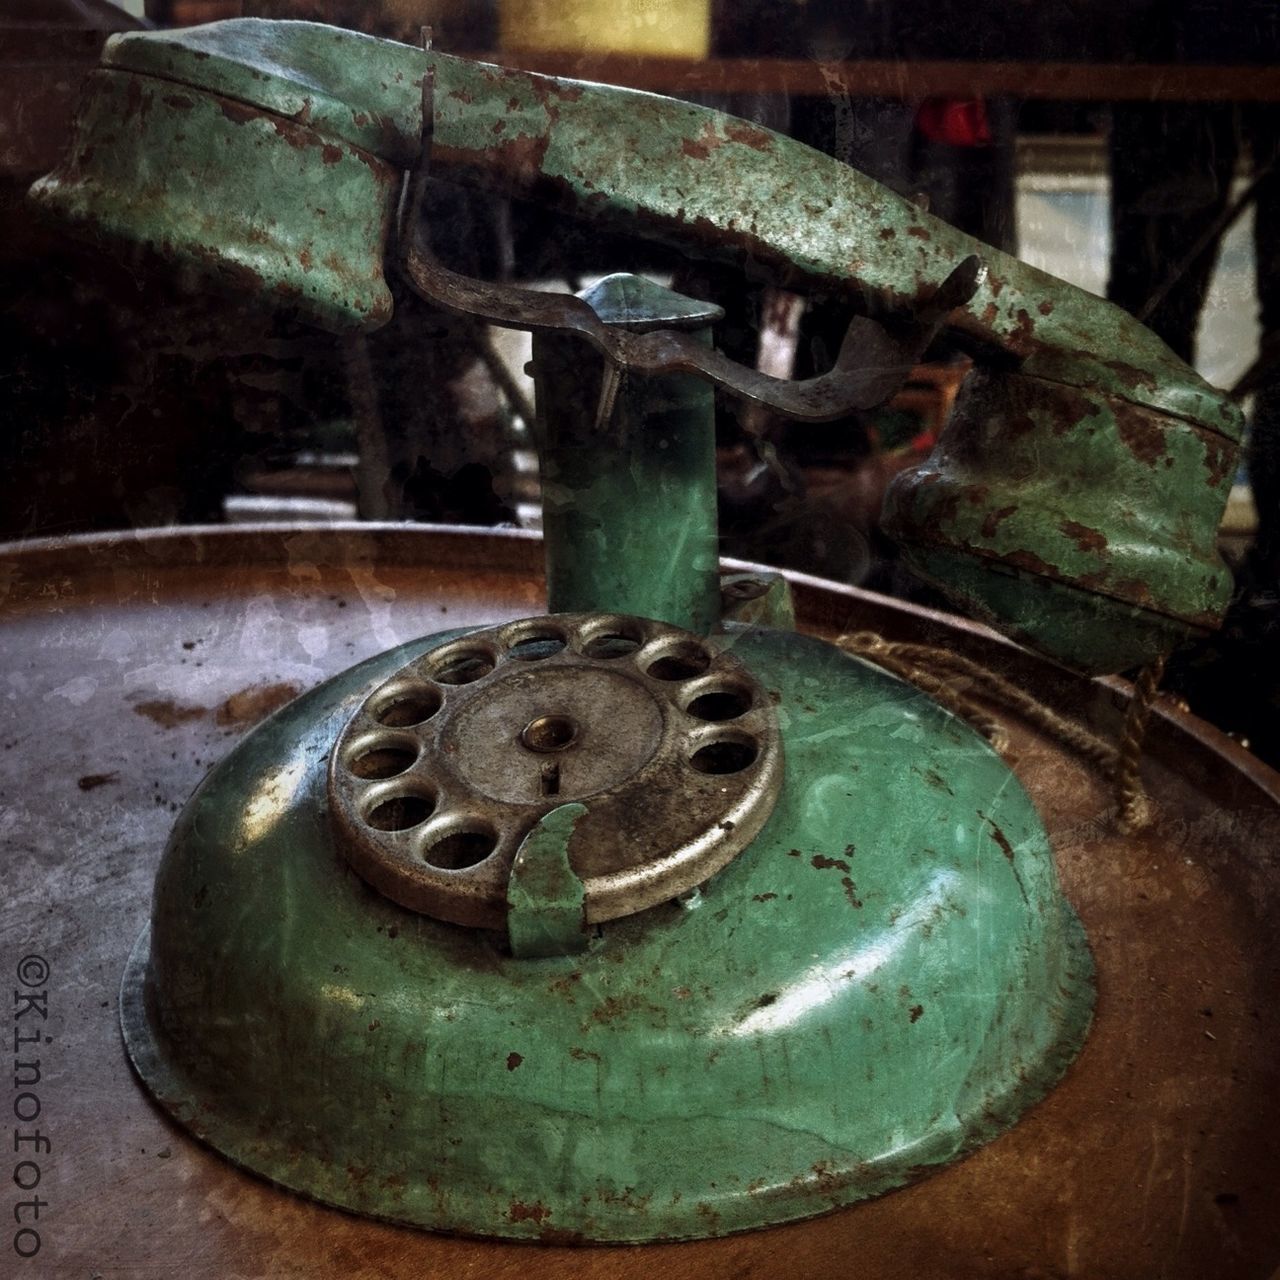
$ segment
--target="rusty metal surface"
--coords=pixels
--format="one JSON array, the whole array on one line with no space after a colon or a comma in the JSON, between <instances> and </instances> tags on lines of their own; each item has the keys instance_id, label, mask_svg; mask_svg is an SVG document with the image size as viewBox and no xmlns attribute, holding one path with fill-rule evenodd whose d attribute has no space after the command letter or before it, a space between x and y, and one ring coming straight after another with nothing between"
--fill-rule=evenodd
<instances>
[{"instance_id":1,"label":"rusty metal surface","mask_svg":"<svg viewBox=\"0 0 1280 1280\"><path fill-rule=\"evenodd\" d=\"M457 924L506 929L508 882L517 852L538 821L567 802L587 804L568 849L574 871L583 883L587 924L615 919L679 896L719 870L755 838L772 810L782 783L782 753L776 715L764 687L733 653L675 627L639 618L594 614L561 614L468 634L407 663L363 702L343 730L329 765L328 803L344 855L364 878L401 905ZM715 753L740 748L742 758L719 763Z\"/></svg>"},{"instance_id":2,"label":"rusty metal surface","mask_svg":"<svg viewBox=\"0 0 1280 1280\"><path fill-rule=\"evenodd\" d=\"M1125 670L1172 648L1186 633L1213 628L1230 598L1232 579L1216 548L1217 529L1238 459L1237 443L1214 431L1119 399L1025 376L979 370L967 379L935 449L926 461L895 476L885 495L884 528L903 547L910 562L969 611L1000 620L1000 626L1041 651L1090 673Z\"/></svg>"},{"instance_id":3,"label":"rusty metal surface","mask_svg":"<svg viewBox=\"0 0 1280 1280\"><path fill-rule=\"evenodd\" d=\"M61 217L130 242L151 243L170 259L217 270L234 289L227 267L251 258L261 279L237 283L263 295L282 284L296 301L314 304L317 286L283 241L264 275L256 241L268 232L257 209L214 184L206 191L222 223L236 203L254 212L235 230L192 236L204 209L183 168L191 163L190 121L164 100L177 82L204 101L200 150L231 182L247 166L260 169L256 133L278 119L289 135L297 127L351 158L377 156L375 189L385 177L378 166L410 166L421 151L423 74L434 76L431 158L437 174L490 193L516 195L607 222L738 264L786 286L833 293L876 315L909 315L973 252L989 269L951 323L978 346L1010 355L1031 375L1100 390L1239 437L1240 413L1121 310L973 241L848 168L780 135L701 108L620 89L549 79L306 23L243 20L113 42L97 80L107 114L86 113L68 162L35 189L38 201ZM119 82L141 95L144 80L161 102L148 126L152 160L167 153L184 189L176 204L133 163L131 145L112 134L108 85ZM312 317L339 327L377 320L370 310L354 311L327 289ZM252 106L251 132L219 134L233 152L206 145L226 101L235 115ZM328 248L335 233L311 217L297 232ZM357 194L366 218L387 202L367 189Z\"/></svg>"},{"instance_id":4,"label":"rusty metal surface","mask_svg":"<svg viewBox=\"0 0 1280 1280\"><path fill-rule=\"evenodd\" d=\"M335 330L375 328L392 314L383 269L401 167L413 169L396 248L410 284L425 300L471 317L586 339L607 360L599 417L613 407L619 372L688 373L789 416L821 421L881 402L897 389L944 319L984 367L961 398L933 461L898 476L889 492L885 525L923 575L1039 651L1091 673L1129 669L1167 651L1184 632L1215 625L1226 608L1231 580L1214 542L1243 430L1241 412L1122 310L975 242L857 172L773 132L696 106L616 88L549 79L311 24L246 20L113 39L90 88L66 162L31 189L36 205L77 233L139 251ZM469 279L445 268L412 235L428 173L495 195L517 195L733 263L776 284L840 296L857 309L832 371L794 383L736 365L693 333L605 324L585 301ZM990 445L1012 477L993 476L985 462ZM590 595L589 602L648 613L621 600Z\"/></svg>"},{"instance_id":5,"label":"rusty metal surface","mask_svg":"<svg viewBox=\"0 0 1280 1280\"><path fill-rule=\"evenodd\" d=\"M965 257L916 310L913 323L892 334L873 321L857 315L851 320L831 371L801 381L777 378L735 362L696 336L673 328L631 329L604 324L590 305L573 295L546 293L468 278L445 268L421 242L406 253L404 266L408 280L420 295L443 308L511 328L570 333L585 339L617 367L648 374L679 372L693 373L732 395L802 421L831 421L857 410L879 406L901 386L950 312L969 299L986 273L975 256Z\"/></svg>"},{"instance_id":6,"label":"rusty metal surface","mask_svg":"<svg viewBox=\"0 0 1280 1280\"><path fill-rule=\"evenodd\" d=\"M521 536L362 527L95 538L1 552L6 696L0 741L5 839L4 964L38 953L51 964L40 1126L54 1144L42 1163L42 1252L18 1275L248 1277L580 1274L586 1276L858 1275L872 1277L1270 1277L1280 1259L1280 1079L1276 994L1280 780L1205 726L1171 709L1158 710L1147 769L1158 818L1140 837L1119 840L1099 816L1108 801L1102 783L1055 744L1012 725L1016 768L1046 818L1068 893L1087 925L1100 970L1097 1024L1065 1083L1011 1132L963 1162L914 1187L822 1219L714 1243L587 1251L480 1244L370 1224L307 1203L236 1171L180 1134L149 1104L128 1070L117 1032L116 989L131 942L147 917L152 875L174 814L206 769L263 713L351 662L421 633L536 613L542 608L538 541ZM861 627L958 647L1102 728L1120 717L1124 685L1083 682L961 621L793 576L800 626L824 634Z\"/></svg>"}]
</instances>

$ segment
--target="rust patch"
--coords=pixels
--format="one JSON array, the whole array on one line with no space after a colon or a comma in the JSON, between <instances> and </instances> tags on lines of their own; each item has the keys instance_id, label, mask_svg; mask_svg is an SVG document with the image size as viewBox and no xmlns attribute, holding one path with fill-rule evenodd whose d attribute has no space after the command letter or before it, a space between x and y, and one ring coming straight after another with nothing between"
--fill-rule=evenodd
<instances>
[{"instance_id":1,"label":"rust patch","mask_svg":"<svg viewBox=\"0 0 1280 1280\"><path fill-rule=\"evenodd\" d=\"M593 1009L588 1018L588 1025L592 1022L607 1025L632 1013L640 1013L647 1014L665 1022L666 1011L663 1007L656 1005L635 993L620 997L608 996Z\"/></svg>"},{"instance_id":2,"label":"rust patch","mask_svg":"<svg viewBox=\"0 0 1280 1280\"><path fill-rule=\"evenodd\" d=\"M1165 433L1153 415L1138 408L1117 403L1115 407L1116 430L1121 440L1137 460L1149 466L1154 466L1166 452L1166 442Z\"/></svg>"},{"instance_id":3,"label":"rust patch","mask_svg":"<svg viewBox=\"0 0 1280 1280\"><path fill-rule=\"evenodd\" d=\"M981 529L982 536L989 539L994 536L1000 523L1019 510L1016 505L1005 507L989 512L984 519Z\"/></svg>"},{"instance_id":4,"label":"rust patch","mask_svg":"<svg viewBox=\"0 0 1280 1280\"><path fill-rule=\"evenodd\" d=\"M811 865L817 869L836 868L847 873L850 869L849 864L843 860L831 858L821 854L815 854L811 860Z\"/></svg>"},{"instance_id":5,"label":"rust patch","mask_svg":"<svg viewBox=\"0 0 1280 1280\"><path fill-rule=\"evenodd\" d=\"M551 123L555 123L559 117L561 102L574 102L581 98L583 91L581 86L566 84L549 77L517 73L521 75Z\"/></svg>"},{"instance_id":6,"label":"rust patch","mask_svg":"<svg viewBox=\"0 0 1280 1280\"><path fill-rule=\"evenodd\" d=\"M710 121L704 124L701 134L696 139L682 138L681 147L682 153L694 159L703 160L707 159L712 152L725 144L725 140L718 135Z\"/></svg>"},{"instance_id":7,"label":"rust patch","mask_svg":"<svg viewBox=\"0 0 1280 1280\"><path fill-rule=\"evenodd\" d=\"M193 99L184 95L178 94L166 95L163 100L165 104L177 110L190 110L195 104Z\"/></svg>"},{"instance_id":8,"label":"rust patch","mask_svg":"<svg viewBox=\"0 0 1280 1280\"><path fill-rule=\"evenodd\" d=\"M989 827L994 839L1009 862L1013 863L1015 855L1010 843L1000 827L992 820L984 815L981 815Z\"/></svg>"},{"instance_id":9,"label":"rust patch","mask_svg":"<svg viewBox=\"0 0 1280 1280\"><path fill-rule=\"evenodd\" d=\"M1055 437L1063 437L1073 430L1088 418L1096 416L1102 412L1102 406L1090 398L1079 394L1075 394L1063 389L1048 402L1051 429Z\"/></svg>"},{"instance_id":10,"label":"rust patch","mask_svg":"<svg viewBox=\"0 0 1280 1280\"><path fill-rule=\"evenodd\" d=\"M1005 287L1006 283L1001 277L991 274L988 278L988 286L993 297L999 297Z\"/></svg>"},{"instance_id":11,"label":"rust patch","mask_svg":"<svg viewBox=\"0 0 1280 1280\"><path fill-rule=\"evenodd\" d=\"M807 1182L811 1180L820 1192L829 1193L834 1192L842 1186L844 1181L837 1172L833 1171L829 1161L820 1161L811 1166L811 1179L806 1179L802 1174L793 1180L793 1185L803 1186Z\"/></svg>"},{"instance_id":12,"label":"rust patch","mask_svg":"<svg viewBox=\"0 0 1280 1280\"><path fill-rule=\"evenodd\" d=\"M880 230L878 234L880 239L887 241L896 238L896 230L891 227L885 227Z\"/></svg>"},{"instance_id":13,"label":"rust patch","mask_svg":"<svg viewBox=\"0 0 1280 1280\"><path fill-rule=\"evenodd\" d=\"M846 897L852 907L859 909L863 907L863 902L857 895L856 883L847 875L842 877L841 884Z\"/></svg>"},{"instance_id":14,"label":"rust patch","mask_svg":"<svg viewBox=\"0 0 1280 1280\"><path fill-rule=\"evenodd\" d=\"M593 1051L588 1050L578 1046L574 1046L569 1049L570 1057L577 1061L593 1061L597 1063L601 1061L599 1054Z\"/></svg>"},{"instance_id":15,"label":"rust patch","mask_svg":"<svg viewBox=\"0 0 1280 1280\"><path fill-rule=\"evenodd\" d=\"M1224 481L1234 472L1237 453L1236 447L1212 436L1202 438L1205 450L1205 465L1210 486L1215 489L1221 487Z\"/></svg>"},{"instance_id":16,"label":"rust patch","mask_svg":"<svg viewBox=\"0 0 1280 1280\"><path fill-rule=\"evenodd\" d=\"M1115 582L1115 590L1118 595L1129 602L1136 603L1146 607L1151 605L1153 600L1151 592L1147 583L1139 579L1122 579ZM1195 620L1190 617L1184 620ZM1216 625L1215 621L1208 625Z\"/></svg>"},{"instance_id":17,"label":"rust patch","mask_svg":"<svg viewBox=\"0 0 1280 1280\"><path fill-rule=\"evenodd\" d=\"M917 1004L912 1006L909 1012L909 1020L913 1025L923 1015L924 1009L922 1005Z\"/></svg>"},{"instance_id":18,"label":"rust patch","mask_svg":"<svg viewBox=\"0 0 1280 1280\"><path fill-rule=\"evenodd\" d=\"M508 1217L511 1222L531 1221L541 1225L550 1216L551 1212L550 1208L541 1202L526 1203L517 1199L512 1201L509 1207Z\"/></svg>"},{"instance_id":19,"label":"rust patch","mask_svg":"<svg viewBox=\"0 0 1280 1280\"><path fill-rule=\"evenodd\" d=\"M523 1060L523 1056L517 1052L512 1052L508 1054L506 1061L506 1068L509 1072L513 1071L519 1067Z\"/></svg>"},{"instance_id":20,"label":"rust patch","mask_svg":"<svg viewBox=\"0 0 1280 1280\"><path fill-rule=\"evenodd\" d=\"M710 1231L714 1234L719 1232L721 1215L714 1207L706 1202L696 1202L695 1210L699 1216L707 1223Z\"/></svg>"},{"instance_id":21,"label":"rust patch","mask_svg":"<svg viewBox=\"0 0 1280 1280\"><path fill-rule=\"evenodd\" d=\"M342 159L343 153L341 148L332 144L324 144L322 151L322 160L325 165L332 165L337 163Z\"/></svg>"},{"instance_id":22,"label":"rust patch","mask_svg":"<svg viewBox=\"0 0 1280 1280\"><path fill-rule=\"evenodd\" d=\"M528 178L540 173L550 144L550 134L545 132L538 134L522 134L511 137L493 149L492 153L496 162L494 168Z\"/></svg>"},{"instance_id":23,"label":"rust patch","mask_svg":"<svg viewBox=\"0 0 1280 1280\"><path fill-rule=\"evenodd\" d=\"M134 711L138 714L144 716L164 728L172 728L182 723L199 719L207 714L207 708L196 706L183 706L171 700L150 700L135 704Z\"/></svg>"},{"instance_id":24,"label":"rust patch","mask_svg":"<svg viewBox=\"0 0 1280 1280\"><path fill-rule=\"evenodd\" d=\"M1041 302L1037 309L1042 316L1048 316L1054 309L1054 303L1047 299Z\"/></svg>"},{"instance_id":25,"label":"rust patch","mask_svg":"<svg viewBox=\"0 0 1280 1280\"><path fill-rule=\"evenodd\" d=\"M119 773L112 772L101 774L92 774L81 776L77 781L78 788L82 791L89 791L116 781Z\"/></svg>"},{"instance_id":26,"label":"rust patch","mask_svg":"<svg viewBox=\"0 0 1280 1280\"><path fill-rule=\"evenodd\" d=\"M926 228L916 225L906 227L906 233L915 238L927 241L931 239L931 234Z\"/></svg>"},{"instance_id":27,"label":"rust patch","mask_svg":"<svg viewBox=\"0 0 1280 1280\"><path fill-rule=\"evenodd\" d=\"M1068 520L1060 523L1059 527L1062 532L1073 540L1079 550L1088 552L1103 551L1108 547L1108 540L1104 535L1077 522Z\"/></svg>"},{"instance_id":28,"label":"rust patch","mask_svg":"<svg viewBox=\"0 0 1280 1280\"><path fill-rule=\"evenodd\" d=\"M729 139L762 152L769 151L772 147L772 137L767 131L745 122L731 120L726 125L725 131Z\"/></svg>"},{"instance_id":29,"label":"rust patch","mask_svg":"<svg viewBox=\"0 0 1280 1280\"><path fill-rule=\"evenodd\" d=\"M927 784L936 789L945 792L950 795L954 795L953 791L942 776L934 769L930 768L923 773L923 777Z\"/></svg>"},{"instance_id":30,"label":"rust patch","mask_svg":"<svg viewBox=\"0 0 1280 1280\"><path fill-rule=\"evenodd\" d=\"M1021 549L1003 553L1003 559L1011 566L1028 572L1055 579L1059 578L1060 574L1054 567L1034 553L1029 551Z\"/></svg>"},{"instance_id":31,"label":"rust patch","mask_svg":"<svg viewBox=\"0 0 1280 1280\"><path fill-rule=\"evenodd\" d=\"M753 895L753 901L764 902L776 899L778 895L773 892L768 892L766 893Z\"/></svg>"},{"instance_id":32,"label":"rust patch","mask_svg":"<svg viewBox=\"0 0 1280 1280\"><path fill-rule=\"evenodd\" d=\"M300 126L289 120L265 114L262 118L267 119L278 136L282 139L294 150L303 151L319 145L324 145L312 130L304 126Z\"/></svg>"},{"instance_id":33,"label":"rust patch","mask_svg":"<svg viewBox=\"0 0 1280 1280\"><path fill-rule=\"evenodd\" d=\"M216 724L223 726L240 726L254 724L294 699L301 691L300 686L286 681L271 684L249 687L230 696L218 708L215 714Z\"/></svg>"},{"instance_id":34,"label":"rust patch","mask_svg":"<svg viewBox=\"0 0 1280 1280\"><path fill-rule=\"evenodd\" d=\"M217 98L219 108L224 117L236 124L245 124L260 118L262 114L258 109L227 99Z\"/></svg>"},{"instance_id":35,"label":"rust patch","mask_svg":"<svg viewBox=\"0 0 1280 1280\"><path fill-rule=\"evenodd\" d=\"M466 105L471 105L474 101L474 96L467 90L461 87L452 89L447 96ZM513 98L511 102L517 102Z\"/></svg>"},{"instance_id":36,"label":"rust patch","mask_svg":"<svg viewBox=\"0 0 1280 1280\"><path fill-rule=\"evenodd\" d=\"M1132 389L1144 389L1150 391L1156 390L1157 381L1154 375L1150 372L1122 361L1111 360L1099 362L1105 367L1111 370L1121 382Z\"/></svg>"}]
</instances>

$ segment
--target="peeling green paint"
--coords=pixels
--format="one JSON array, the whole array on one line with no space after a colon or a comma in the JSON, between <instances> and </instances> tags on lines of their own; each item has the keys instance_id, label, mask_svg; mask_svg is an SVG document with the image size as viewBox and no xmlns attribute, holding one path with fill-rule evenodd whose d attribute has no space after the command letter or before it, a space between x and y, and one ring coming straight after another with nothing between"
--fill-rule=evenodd
<instances>
[{"instance_id":1,"label":"peeling green paint","mask_svg":"<svg viewBox=\"0 0 1280 1280\"><path fill-rule=\"evenodd\" d=\"M1092 1006L1092 965L1078 920L1062 899L1049 843L1024 791L981 737L908 685L809 636L737 627L721 638L778 696L788 767L786 788L760 837L684 905L671 903L607 925L580 955L518 960L496 934L449 925L400 908L367 887L331 845L323 804L328 747L359 699L411 657L461 633L435 636L368 661L297 700L252 734L212 772L179 821L157 881L152 923L126 975L122 1005L128 1048L145 1082L176 1119L241 1165L316 1198L373 1216L453 1231L533 1239L622 1241L716 1235L823 1212L908 1182L997 1134L1055 1082L1082 1042Z\"/></svg>"}]
</instances>

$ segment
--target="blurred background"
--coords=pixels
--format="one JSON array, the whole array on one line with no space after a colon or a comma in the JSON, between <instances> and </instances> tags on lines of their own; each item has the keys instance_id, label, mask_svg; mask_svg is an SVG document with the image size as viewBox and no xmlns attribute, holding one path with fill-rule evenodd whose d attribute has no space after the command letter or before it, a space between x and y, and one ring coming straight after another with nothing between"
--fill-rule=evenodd
<instances>
[{"instance_id":1,"label":"blurred background","mask_svg":"<svg viewBox=\"0 0 1280 1280\"><path fill-rule=\"evenodd\" d=\"M0 466L0 538L15 539L177 524L372 519L537 527L541 518L537 460L531 445L527 337L444 316L396 285L396 318L372 336L336 339L267 315L231 314L221 301L179 295L166 280L139 280L114 263L85 264L30 216L22 197L30 182L55 165L67 140L78 86L111 31L247 16L306 18L416 43L427 25L436 47L527 68L645 88L731 110L836 156L979 238L1128 308L1216 385L1237 394L1251 419L1251 439L1220 536L1237 578L1237 598L1222 634L1178 656L1168 680L1194 707L1274 762L1280 761L1280 681L1273 658L1280 629L1280 284L1277 280L1280 5L1265 0L617 0L8 0L0 14ZM890 476L928 453L968 367L963 357L938 349L883 409L813 429L722 404L717 427L723 553L928 600L900 571L876 520ZM641 241L577 230L528 206L478 197L434 181L426 209L437 253L466 275L576 292L609 271L635 270L726 307L716 342L735 358L781 376L808 376L829 366L849 318L838 309L692 265Z\"/></svg>"}]
</instances>

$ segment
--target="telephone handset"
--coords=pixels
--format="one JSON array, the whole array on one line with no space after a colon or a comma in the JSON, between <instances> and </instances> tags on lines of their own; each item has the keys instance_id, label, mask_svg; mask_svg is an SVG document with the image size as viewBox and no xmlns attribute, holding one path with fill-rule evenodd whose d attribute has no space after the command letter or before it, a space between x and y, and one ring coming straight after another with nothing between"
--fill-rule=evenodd
<instances>
[{"instance_id":1,"label":"telephone handset","mask_svg":"<svg viewBox=\"0 0 1280 1280\"><path fill-rule=\"evenodd\" d=\"M943 321L977 361L933 456L894 482L884 520L914 567L961 603L1047 654L1089 671L1121 670L1164 652L1189 631L1216 626L1230 593L1230 576L1214 545L1240 442L1240 411L1121 310L969 238L844 165L792 140L716 111L640 92L518 72L313 24L243 19L180 31L113 36L88 84L76 141L64 165L32 191L45 208L101 237L144 245L217 285L261 295L331 329L375 327L391 314L384 272L406 173L430 172L482 191L530 199L738 265L757 278L848 300L857 314L834 370L808 383L785 383L754 373L673 331L621 334L598 324L585 303L461 279L406 239L402 259L411 283L439 303L510 325L575 331L623 367L688 370L799 419L824 419L887 399Z\"/></svg>"}]
</instances>

